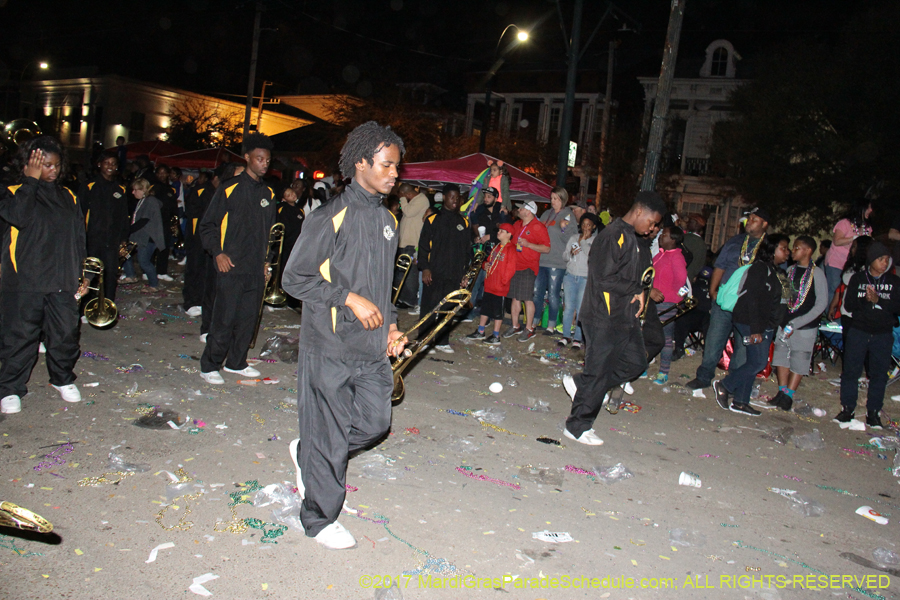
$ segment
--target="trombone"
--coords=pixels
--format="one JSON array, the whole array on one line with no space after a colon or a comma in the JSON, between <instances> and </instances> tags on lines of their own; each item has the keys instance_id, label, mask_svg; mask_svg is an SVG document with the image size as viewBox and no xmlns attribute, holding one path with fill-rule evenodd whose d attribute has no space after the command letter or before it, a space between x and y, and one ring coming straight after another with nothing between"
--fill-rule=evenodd
<instances>
[{"instance_id":1,"label":"trombone","mask_svg":"<svg viewBox=\"0 0 900 600\"><path fill-rule=\"evenodd\" d=\"M407 341L407 346L399 357L392 359L391 367L393 375L394 387L391 396L392 402L397 402L404 396L405 390L402 374L413 358L423 350L469 301L472 293L464 288L451 292L440 301L436 308L420 318L418 322L400 337L395 344L402 340ZM409 341L410 336L427 322L433 316L440 316L440 320L436 324L427 334L414 341Z\"/></svg>"},{"instance_id":2,"label":"trombone","mask_svg":"<svg viewBox=\"0 0 900 600\"><path fill-rule=\"evenodd\" d=\"M265 257L273 256L272 262L269 263L270 276L265 286L258 313L255 330L249 348L254 348L259 331L264 308L266 304L280 306L286 302L286 296L279 284L281 253L284 234L284 224L276 223L270 228L268 246Z\"/></svg>"},{"instance_id":3,"label":"trombone","mask_svg":"<svg viewBox=\"0 0 900 600\"><path fill-rule=\"evenodd\" d=\"M665 326L692 310L696 307L696 301L692 296L688 296L665 310L659 312L659 317L661 318L668 313L675 311L675 313L664 320L662 320L662 326Z\"/></svg>"},{"instance_id":4,"label":"trombone","mask_svg":"<svg viewBox=\"0 0 900 600\"><path fill-rule=\"evenodd\" d=\"M86 257L83 262L82 281L90 281L95 274L97 278L97 286L91 286L89 282L87 290L95 290L98 296L87 302L84 309L84 315L92 326L99 328L104 328L115 322L117 318L117 307L113 301L105 297L104 286L104 264L100 259L93 257Z\"/></svg>"},{"instance_id":5,"label":"trombone","mask_svg":"<svg viewBox=\"0 0 900 600\"><path fill-rule=\"evenodd\" d=\"M396 303L398 299L413 262L413 259L411 255L405 253L398 256L395 263L395 269L398 269L402 271L402 277L399 282L394 288L394 294L392 298L392 304Z\"/></svg>"},{"instance_id":6,"label":"trombone","mask_svg":"<svg viewBox=\"0 0 900 600\"><path fill-rule=\"evenodd\" d=\"M643 299L643 307L639 316L641 325L643 325L650 300L650 291L652 290L655 273L654 267L650 266L645 270L641 276L641 283Z\"/></svg>"}]
</instances>

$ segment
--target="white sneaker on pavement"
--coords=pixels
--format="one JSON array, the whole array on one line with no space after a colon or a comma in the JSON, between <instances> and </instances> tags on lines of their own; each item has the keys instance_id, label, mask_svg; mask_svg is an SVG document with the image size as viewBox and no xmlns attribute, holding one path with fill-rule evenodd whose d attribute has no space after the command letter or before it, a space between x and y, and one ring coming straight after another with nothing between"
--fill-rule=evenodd
<instances>
[{"instance_id":1,"label":"white sneaker on pavement","mask_svg":"<svg viewBox=\"0 0 900 600\"><path fill-rule=\"evenodd\" d=\"M200 335L199 338L202 343L206 343L207 341L207 333L204 333Z\"/></svg>"},{"instance_id":2,"label":"white sneaker on pavement","mask_svg":"<svg viewBox=\"0 0 900 600\"><path fill-rule=\"evenodd\" d=\"M316 541L327 549L336 550L348 549L356 547L356 541L352 534L336 521L335 521L319 532L315 537Z\"/></svg>"},{"instance_id":3,"label":"white sneaker on pavement","mask_svg":"<svg viewBox=\"0 0 900 600\"><path fill-rule=\"evenodd\" d=\"M563 386L565 390L570 397L573 402L577 391L577 386L572 375L566 374L563 378Z\"/></svg>"},{"instance_id":4,"label":"white sneaker on pavement","mask_svg":"<svg viewBox=\"0 0 900 600\"><path fill-rule=\"evenodd\" d=\"M207 383L215 385L220 385L225 383L224 379L218 371L210 372L207 373L201 372L201 376Z\"/></svg>"},{"instance_id":5,"label":"white sneaker on pavement","mask_svg":"<svg viewBox=\"0 0 900 600\"><path fill-rule=\"evenodd\" d=\"M630 382L626 382L621 386L625 393L629 395L633 395L634 394L634 390Z\"/></svg>"},{"instance_id":6,"label":"white sneaker on pavement","mask_svg":"<svg viewBox=\"0 0 900 600\"><path fill-rule=\"evenodd\" d=\"M21 400L19 396L15 395L11 395L3 398L0 402L0 411L4 414L13 414L21 412Z\"/></svg>"},{"instance_id":7,"label":"white sneaker on pavement","mask_svg":"<svg viewBox=\"0 0 900 600\"><path fill-rule=\"evenodd\" d=\"M39 353L42 353L40 354L46 353L46 348L43 342L40 342L39 345Z\"/></svg>"},{"instance_id":8,"label":"white sneaker on pavement","mask_svg":"<svg viewBox=\"0 0 900 600\"><path fill-rule=\"evenodd\" d=\"M445 345L437 345L433 348L439 351L444 353L451 354L455 353L455 352L449 344Z\"/></svg>"},{"instance_id":9,"label":"white sneaker on pavement","mask_svg":"<svg viewBox=\"0 0 900 600\"><path fill-rule=\"evenodd\" d=\"M169 275L165 274L161 274L157 276L159 280L170 282L174 281L174 279Z\"/></svg>"},{"instance_id":10,"label":"white sneaker on pavement","mask_svg":"<svg viewBox=\"0 0 900 600\"><path fill-rule=\"evenodd\" d=\"M289 443L289 451L291 458L296 470L296 483L298 491L298 495L300 496L301 500L305 498L305 487L302 481L301 472L298 460L298 454L300 439L296 438Z\"/></svg>"},{"instance_id":11,"label":"white sneaker on pavement","mask_svg":"<svg viewBox=\"0 0 900 600\"><path fill-rule=\"evenodd\" d=\"M56 390L60 392L62 399L67 402L74 403L80 402L82 398L79 390L74 383L63 386L52 385Z\"/></svg>"},{"instance_id":12,"label":"white sneaker on pavement","mask_svg":"<svg viewBox=\"0 0 900 600\"><path fill-rule=\"evenodd\" d=\"M257 377L261 375L260 371L250 366L249 366L241 370L234 370L227 367L223 367L223 370L227 372L237 374L248 377Z\"/></svg>"},{"instance_id":13,"label":"white sneaker on pavement","mask_svg":"<svg viewBox=\"0 0 900 600\"><path fill-rule=\"evenodd\" d=\"M177 263L180 266L185 266L186 264L186 258L185 256L182 260Z\"/></svg>"},{"instance_id":14,"label":"white sneaker on pavement","mask_svg":"<svg viewBox=\"0 0 900 600\"><path fill-rule=\"evenodd\" d=\"M198 306L194 306L188 309L187 308L186 314L189 316L193 317L197 317L202 315L202 307Z\"/></svg>"},{"instance_id":15,"label":"white sneaker on pavement","mask_svg":"<svg viewBox=\"0 0 900 600\"><path fill-rule=\"evenodd\" d=\"M596 446L605 443L595 433L593 429L589 429L576 438L576 437L565 428L564 434L565 436L582 444Z\"/></svg>"}]
</instances>

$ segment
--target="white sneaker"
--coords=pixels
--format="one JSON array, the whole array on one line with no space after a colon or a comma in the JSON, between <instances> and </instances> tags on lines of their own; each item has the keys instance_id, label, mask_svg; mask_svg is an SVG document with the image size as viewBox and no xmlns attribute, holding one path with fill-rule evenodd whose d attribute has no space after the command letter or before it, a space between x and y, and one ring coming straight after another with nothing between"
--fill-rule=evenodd
<instances>
[{"instance_id":1,"label":"white sneaker","mask_svg":"<svg viewBox=\"0 0 900 600\"><path fill-rule=\"evenodd\" d=\"M299 495L301 499L305 499L305 487L302 481L301 470L298 461L298 454L300 439L296 438L289 443L289 452L293 463L296 469L296 482Z\"/></svg>"},{"instance_id":2,"label":"white sneaker","mask_svg":"<svg viewBox=\"0 0 900 600\"><path fill-rule=\"evenodd\" d=\"M565 428L564 434L565 436L582 444L596 446L601 445L605 442L595 434L594 429L590 429L582 433L580 437L576 437Z\"/></svg>"},{"instance_id":3,"label":"white sneaker","mask_svg":"<svg viewBox=\"0 0 900 600\"><path fill-rule=\"evenodd\" d=\"M180 266L185 266L186 264L186 257L177 263Z\"/></svg>"},{"instance_id":4,"label":"white sneaker","mask_svg":"<svg viewBox=\"0 0 900 600\"><path fill-rule=\"evenodd\" d=\"M626 382L621 386L625 393L629 395L633 395L634 394L634 390L630 382Z\"/></svg>"},{"instance_id":5,"label":"white sneaker","mask_svg":"<svg viewBox=\"0 0 900 600\"><path fill-rule=\"evenodd\" d=\"M261 375L260 371L250 366L249 366L241 370L234 370L227 367L223 367L224 371L231 373L237 374L248 377L257 377Z\"/></svg>"},{"instance_id":6,"label":"white sneaker","mask_svg":"<svg viewBox=\"0 0 900 600\"><path fill-rule=\"evenodd\" d=\"M356 541L350 532L345 529L342 525L335 521L319 532L314 539L320 544L328 549L335 550L349 549L356 547Z\"/></svg>"},{"instance_id":7,"label":"white sneaker","mask_svg":"<svg viewBox=\"0 0 900 600\"><path fill-rule=\"evenodd\" d=\"M148 276L146 274L142 274L142 279L146 281L148 280Z\"/></svg>"},{"instance_id":8,"label":"white sneaker","mask_svg":"<svg viewBox=\"0 0 900 600\"><path fill-rule=\"evenodd\" d=\"M563 377L563 386L565 390L570 397L573 402L577 391L577 386L574 380L574 378L568 374Z\"/></svg>"},{"instance_id":9,"label":"white sneaker","mask_svg":"<svg viewBox=\"0 0 900 600\"><path fill-rule=\"evenodd\" d=\"M80 402L82 398L80 392L75 384L69 384L64 386L51 386L61 393L60 394L63 400L67 402L74 403Z\"/></svg>"},{"instance_id":10,"label":"white sneaker","mask_svg":"<svg viewBox=\"0 0 900 600\"><path fill-rule=\"evenodd\" d=\"M207 383L215 385L220 385L225 383L224 379L218 371L206 373L201 372L201 376Z\"/></svg>"},{"instance_id":11,"label":"white sneaker","mask_svg":"<svg viewBox=\"0 0 900 600\"><path fill-rule=\"evenodd\" d=\"M21 400L19 396L15 395L11 395L3 398L0 402L0 411L4 414L13 414L21 412Z\"/></svg>"},{"instance_id":12,"label":"white sneaker","mask_svg":"<svg viewBox=\"0 0 900 600\"><path fill-rule=\"evenodd\" d=\"M414 307L410 310L408 312L409 315L417 316L420 315L420 308L421 307L418 306Z\"/></svg>"},{"instance_id":13,"label":"white sneaker","mask_svg":"<svg viewBox=\"0 0 900 600\"><path fill-rule=\"evenodd\" d=\"M194 306L188 309L187 308L186 314L189 316L193 317L197 317L202 315L202 307L200 306Z\"/></svg>"},{"instance_id":14,"label":"white sneaker","mask_svg":"<svg viewBox=\"0 0 900 600\"><path fill-rule=\"evenodd\" d=\"M170 276L166 274L160 274L162 275L158 275L158 279L164 281L171 282L175 280Z\"/></svg>"},{"instance_id":15,"label":"white sneaker","mask_svg":"<svg viewBox=\"0 0 900 600\"><path fill-rule=\"evenodd\" d=\"M450 354L454 354L455 352L449 344L445 345L436 345L434 348L439 351L445 353Z\"/></svg>"},{"instance_id":16,"label":"white sneaker","mask_svg":"<svg viewBox=\"0 0 900 600\"><path fill-rule=\"evenodd\" d=\"M40 342L39 345L39 353L43 354L46 353L46 348L43 342Z\"/></svg>"},{"instance_id":17,"label":"white sneaker","mask_svg":"<svg viewBox=\"0 0 900 600\"><path fill-rule=\"evenodd\" d=\"M202 343L206 343L207 341L207 333L204 333L200 335L199 338Z\"/></svg>"},{"instance_id":18,"label":"white sneaker","mask_svg":"<svg viewBox=\"0 0 900 600\"><path fill-rule=\"evenodd\" d=\"M81 322L84 324L88 324L88 320L86 316L82 315L81 318Z\"/></svg>"}]
</instances>

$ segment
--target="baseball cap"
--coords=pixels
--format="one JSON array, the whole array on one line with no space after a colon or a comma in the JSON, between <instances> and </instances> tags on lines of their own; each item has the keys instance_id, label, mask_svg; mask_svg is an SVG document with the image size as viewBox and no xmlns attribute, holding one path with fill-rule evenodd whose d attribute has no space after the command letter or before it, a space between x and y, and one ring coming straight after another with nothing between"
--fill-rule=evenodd
<instances>
[{"instance_id":1,"label":"baseball cap","mask_svg":"<svg viewBox=\"0 0 900 600\"><path fill-rule=\"evenodd\" d=\"M574 203L574 207L575 206L582 209L583 210L587 210L588 206L587 201L583 199L581 199Z\"/></svg>"},{"instance_id":2,"label":"baseball cap","mask_svg":"<svg viewBox=\"0 0 900 600\"><path fill-rule=\"evenodd\" d=\"M484 188L483 194L490 194L494 196L495 198L500 196L496 188L492 187L488 187Z\"/></svg>"},{"instance_id":3,"label":"baseball cap","mask_svg":"<svg viewBox=\"0 0 900 600\"><path fill-rule=\"evenodd\" d=\"M502 223L497 226L497 230L502 230L506 231L511 234L514 234L514 228L512 224L506 223Z\"/></svg>"},{"instance_id":4,"label":"baseball cap","mask_svg":"<svg viewBox=\"0 0 900 600\"><path fill-rule=\"evenodd\" d=\"M745 214L746 216L755 215L767 222L771 222L770 214L765 208L757 206Z\"/></svg>"},{"instance_id":5,"label":"baseball cap","mask_svg":"<svg viewBox=\"0 0 900 600\"><path fill-rule=\"evenodd\" d=\"M524 208L528 210L534 214L535 216L537 213L537 206L535 202L533 201L525 201L520 207L520 208Z\"/></svg>"}]
</instances>

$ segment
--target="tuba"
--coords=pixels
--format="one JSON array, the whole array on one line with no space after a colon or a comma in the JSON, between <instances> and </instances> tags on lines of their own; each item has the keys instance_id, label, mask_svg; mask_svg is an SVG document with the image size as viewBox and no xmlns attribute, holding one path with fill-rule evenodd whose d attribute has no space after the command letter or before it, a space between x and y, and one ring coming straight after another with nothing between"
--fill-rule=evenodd
<instances>
[{"instance_id":1,"label":"tuba","mask_svg":"<svg viewBox=\"0 0 900 600\"><path fill-rule=\"evenodd\" d=\"M398 299L413 262L413 257L405 253L399 255L396 260L395 269L399 269L403 273L399 283L394 288L394 294L392 298L392 304L396 303Z\"/></svg>"},{"instance_id":2,"label":"tuba","mask_svg":"<svg viewBox=\"0 0 900 600\"><path fill-rule=\"evenodd\" d=\"M280 287L280 270L281 255L284 233L284 225L276 222L270 229L266 257L273 256L273 260L269 263L270 277L266 284L260 306L254 334L249 347L254 348L258 334L265 305L281 306L286 303L287 298L285 293Z\"/></svg>"},{"instance_id":3,"label":"tuba","mask_svg":"<svg viewBox=\"0 0 900 600\"><path fill-rule=\"evenodd\" d=\"M117 320L117 307L113 301L105 297L104 288L104 264L100 259L93 257L86 257L83 262L82 281L92 279L95 274L97 278L97 285L93 287L88 283L88 290L93 290L97 292L97 297L87 302L84 309L84 315L92 326L99 328L107 327Z\"/></svg>"},{"instance_id":4,"label":"tuba","mask_svg":"<svg viewBox=\"0 0 900 600\"><path fill-rule=\"evenodd\" d=\"M410 341L400 356L392 359L391 367L393 375L394 387L391 396L392 402L397 402L404 396L405 390L402 374L413 358L424 349L427 345L454 317L469 301L471 294L467 289L459 289L450 293L439 302L436 308L420 318L418 322L397 340L408 340L411 335L421 327L433 316L439 316L440 319L427 334L414 341Z\"/></svg>"}]
</instances>

